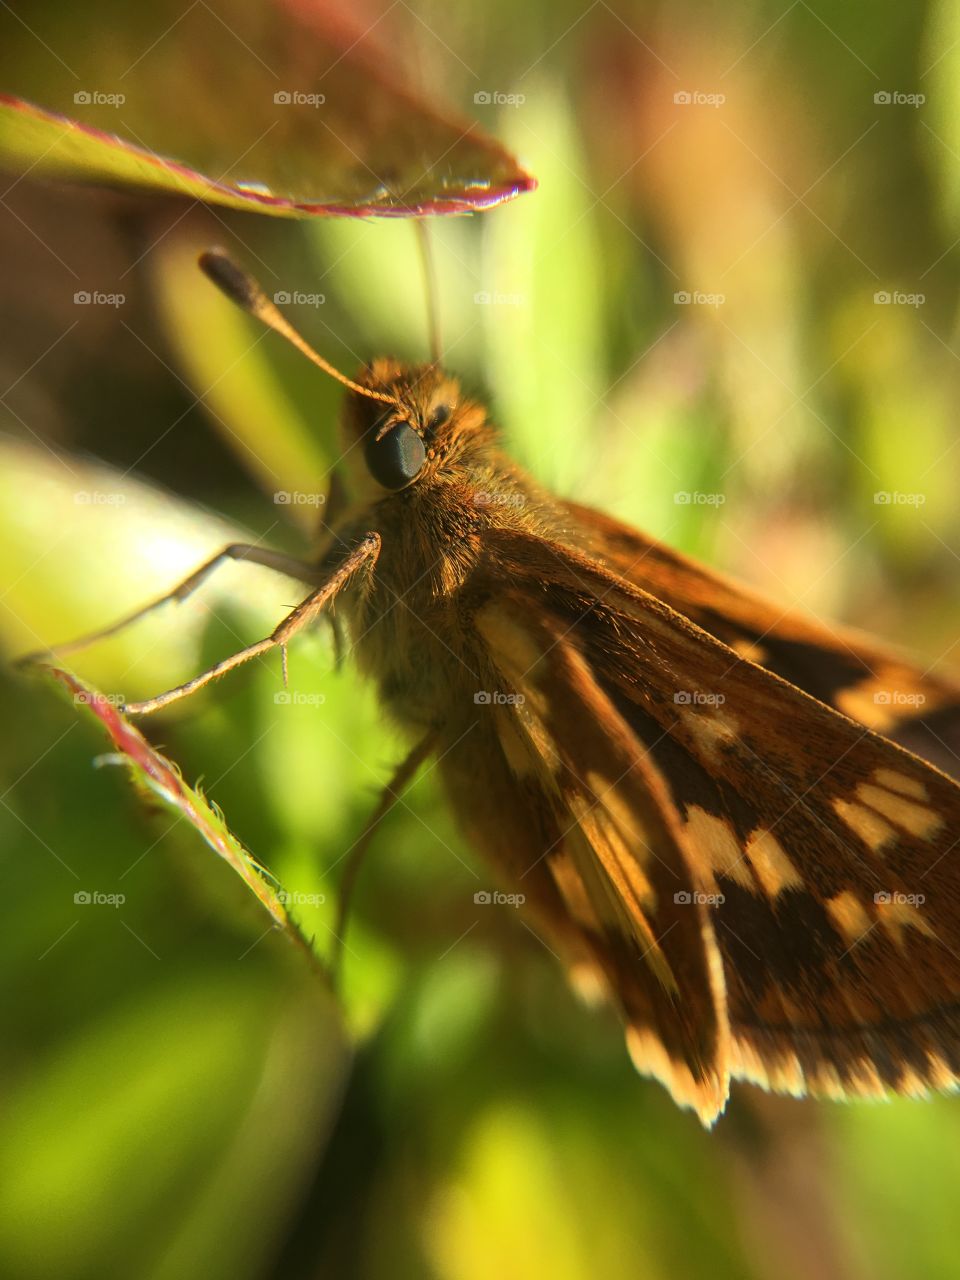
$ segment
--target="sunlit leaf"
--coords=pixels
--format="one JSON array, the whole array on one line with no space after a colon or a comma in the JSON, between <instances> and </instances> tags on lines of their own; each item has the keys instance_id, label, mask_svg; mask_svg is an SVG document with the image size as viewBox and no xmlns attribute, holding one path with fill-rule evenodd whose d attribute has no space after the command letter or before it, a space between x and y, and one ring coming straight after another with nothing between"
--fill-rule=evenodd
<instances>
[{"instance_id":1,"label":"sunlit leaf","mask_svg":"<svg viewBox=\"0 0 960 1280\"><path fill-rule=\"evenodd\" d=\"M116 700L90 687L67 670L43 663L36 668L66 688L77 707L92 714L107 733L118 753L118 761L128 765L134 783L156 797L174 813L184 818L216 853L227 862L261 903L274 922L307 957L317 967L317 956L284 907L284 893L263 868L243 847L230 830L222 813L207 801L200 791L186 784L175 764L157 751L123 713Z\"/></svg>"},{"instance_id":2,"label":"sunlit leaf","mask_svg":"<svg viewBox=\"0 0 960 1280\"><path fill-rule=\"evenodd\" d=\"M377 43L379 21L363 25L340 4L237 0L221 12L207 2L184 8L168 0L143 8L102 0L94 23L87 12L52 3L32 5L28 25L3 6L0 28L8 71L0 104L0 160L17 171L156 189L220 205L284 216L319 214L392 215L447 213L489 207L529 190L534 183L508 151L467 118L441 110L410 92Z\"/></svg>"}]
</instances>

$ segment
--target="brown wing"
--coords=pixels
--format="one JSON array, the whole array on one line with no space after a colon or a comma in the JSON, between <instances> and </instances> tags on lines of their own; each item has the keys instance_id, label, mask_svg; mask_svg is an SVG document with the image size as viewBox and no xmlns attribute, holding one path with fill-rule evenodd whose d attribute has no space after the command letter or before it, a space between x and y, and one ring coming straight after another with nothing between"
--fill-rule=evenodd
<instances>
[{"instance_id":1,"label":"brown wing","mask_svg":"<svg viewBox=\"0 0 960 1280\"><path fill-rule=\"evenodd\" d=\"M938 770L738 654L683 616L577 551L524 533L498 532L491 537L487 604L478 612L478 627L508 685L523 694L537 719L536 731L520 731L524 751L543 762L555 755L567 766L552 802L574 836L577 884L599 899L591 879L620 897L620 919L609 914L597 954L630 1020L630 997L612 954L639 908L656 933L667 921L662 880L636 902L622 890L631 858L646 873L652 844L637 797L651 789L664 825L687 863L694 897L709 906L708 954L715 941L721 958L731 1036L729 1072L776 1089L836 1096L954 1087L960 1070L960 787ZM671 958L677 989L672 1003L687 1017L704 1002L691 971ZM662 1019L640 1025L640 1040L663 1034ZM573 909L562 859L555 880ZM629 981L649 983L650 973L635 969ZM611 814L616 818L617 840L606 839ZM642 844L631 844L631 826L639 830ZM607 742L622 744L613 759Z\"/></svg>"},{"instance_id":2,"label":"brown wing","mask_svg":"<svg viewBox=\"0 0 960 1280\"><path fill-rule=\"evenodd\" d=\"M550 650L535 690L524 677L531 643L525 627L516 625L512 609L488 599L475 621L487 649L493 689L519 691L519 699L480 707L475 732L441 756L440 765L450 799L466 831L511 888L524 895L528 923L551 950L559 950L585 994L615 995L627 1021L629 1046L639 1068L663 1081L679 1104L691 1107L710 1125L725 1105L729 1086L729 1035L719 954L705 906L695 901L695 887L679 841L678 821L666 784L586 669L578 652L559 635L541 641Z\"/></svg>"},{"instance_id":3,"label":"brown wing","mask_svg":"<svg viewBox=\"0 0 960 1280\"><path fill-rule=\"evenodd\" d=\"M590 508L568 502L572 534L580 546L637 587L660 598L730 647L829 705L922 756L952 776L960 779L960 682L927 671L854 629L825 624L783 607L736 581L702 566L624 524Z\"/></svg>"}]
</instances>

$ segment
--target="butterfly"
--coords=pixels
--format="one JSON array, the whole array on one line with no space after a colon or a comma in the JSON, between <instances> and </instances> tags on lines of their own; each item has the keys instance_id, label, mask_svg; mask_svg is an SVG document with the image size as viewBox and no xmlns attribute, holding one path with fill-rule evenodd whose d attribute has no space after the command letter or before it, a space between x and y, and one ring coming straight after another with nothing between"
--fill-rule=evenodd
<instances>
[{"instance_id":1,"label":"butterfly","mask_svg":"<svg viewBox=\"0 0 960 1280\"><path fill-rule=\"evenodd\" d=\"M330 616L358 666L377 686L383 710L415 743L384 793L380 816L426 760L433 759L465 839L523 905L529 925L561 956L578 991L617 1007L633 1062L709 1126L723 1110L735 1079L796 1095L842 1098L953 1089L960 1078L960 785L960 684L917 667L870 639L793 614L609 517L544 490L507 456L485 408L436 362L415 366L380 357L349 380L307 345L251 278L218 249L201 256L202 269L234 302L281 334L348 388L342 418L344 480L331 491L325 544L309 563L245 543L225 548L166 596L107 629L112 632L165 600L185 598L224 559L251 560L300 579L311 591L269 636L174 689L126 708L131 713L153 712L264 652L286 646L301 628Z\"/></svg>"}]
</instances>

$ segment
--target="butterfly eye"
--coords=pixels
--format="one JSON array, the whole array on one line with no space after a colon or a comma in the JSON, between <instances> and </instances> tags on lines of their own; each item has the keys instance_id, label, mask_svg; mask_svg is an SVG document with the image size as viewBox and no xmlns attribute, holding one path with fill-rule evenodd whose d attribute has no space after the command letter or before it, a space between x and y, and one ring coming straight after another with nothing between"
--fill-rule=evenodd
<instances>
[{"instance_id":1,"label":"butterfly eye","mask_svg":"<svg viewBox=\"0 0 960 1280\"><path fill-rule=\"evenodd\" d=\"M368 469L375 480L386 489L396 491L403 489L417 477L426 459L425 447L418 433L407 423L399 423L377 441L374 433L369 436L365 445L365 457Z\"/></svg>"},{"instance_id":2,"label":"butterfly eye","mask_svg":"<svg viewBox=\"0 0 960 1280\"><path fill-rule=\"evenodd\" d=\"M428 438L431 438L436 432L449 418L451 411L450 406L446 405L438 405L431 413L425 425L425 431Z\"/></svg>"}]
</instances>

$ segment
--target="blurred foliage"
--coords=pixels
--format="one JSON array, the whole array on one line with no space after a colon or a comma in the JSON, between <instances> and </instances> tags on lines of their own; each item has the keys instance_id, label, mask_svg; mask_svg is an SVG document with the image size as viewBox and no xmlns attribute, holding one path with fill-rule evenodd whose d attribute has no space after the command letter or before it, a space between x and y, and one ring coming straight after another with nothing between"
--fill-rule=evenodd
<instances>
[{"instance_id":1,"label":"blurred foliage","mask_svg":"<svg viewBox=\"0 0 960 1280\"><path fill-rule=\"evenodd\" d=\"M579 1007L554 960L507 909L473 904L487 877L455 832L428 770L385 821L360 884L340 1012L244 889L185 824L145 806L105 761L102 737L39 684L4 674L0 822L8 907L0 948L4 1021L0 1131L0 1272L15 1277L412 1277L821 1277L952 1280L960 1266L952 1217L960 1134L955 1101L819 1107L741 1089L711 1135L630 1068L614 1018ZM705 2L491 5L466 10L424 0L382 16L380 27L415 87L447 99L513 148L542 182L538 193L481 217L432 223L446 363L490 403L513 449L538 476L800 606L880 632L942 665L958 667L957 206L957 14L945 1L832 8ZM277 491L321 492L336 454L337 386L233 311L188 264L208 242L224 242L275 291L304 297L288 314L345 371L379 351L421 359L427 347L422 277L410 226L328 219L294 226L126 195L53 187L26 177L8 189L0 222L3 424L10 437L0 467L3 644L10 654L83 632L160 593L231 537L245 534L300 553L323 504L275 502ZM283 882L302 930L328 952L338 875L403 747L352 670L335 671L328 633L320 628L290 653L292 702L280 700L279 662L265 659L146 726L151 739L221 808L238 839ZM129 697L154 693L265 632L297 598L297 588L253 566L223 567L198 595L75 659L82 676ZM78 289L124 295L121 306L74 306ZM76 892L125 895L122 905L74 903Z\"/></svg>"}]
</instances>

